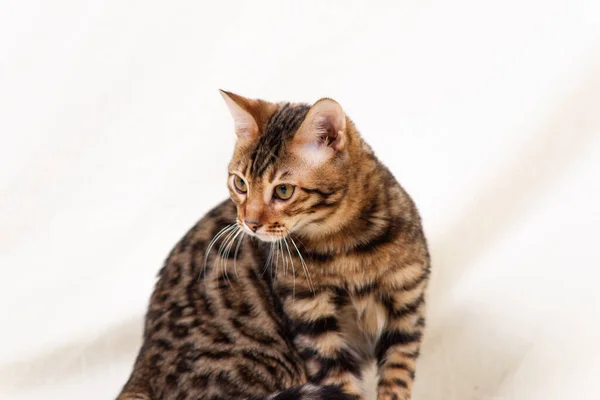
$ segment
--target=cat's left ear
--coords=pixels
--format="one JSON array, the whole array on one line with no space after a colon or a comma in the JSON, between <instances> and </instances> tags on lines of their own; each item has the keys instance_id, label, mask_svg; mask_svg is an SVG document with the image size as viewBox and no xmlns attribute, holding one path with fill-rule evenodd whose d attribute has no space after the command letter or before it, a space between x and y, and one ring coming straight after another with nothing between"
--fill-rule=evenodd
<instances>
[{"instance_id":1,"label":"cat's left ear","mask_svg":"<svg viewBox=\"0 0 600 400\"><path fill-rule=\"evenodd\" d=\"M346 117L341 105L334 100L327 98L323 98L318 101L312 106L300 127L294 137L294 143L304 157L313 163L317 164L325 161L344 148L347 139L346 126Z\"/></svg>"},{"instance_id":2,"label":"cat's left ear","mask_svg":"<svg viewBox=\"0 0 600 400\"><path fill-rule=\"evenodd\" d=\"M274 105L270 103L261 100L249 99L233 93L222 90L220 92L224 99L234 120L234 129L238 139L245 140L252 140L260 136L260 128L273 110Z\"/></svg>"}]
</instances>

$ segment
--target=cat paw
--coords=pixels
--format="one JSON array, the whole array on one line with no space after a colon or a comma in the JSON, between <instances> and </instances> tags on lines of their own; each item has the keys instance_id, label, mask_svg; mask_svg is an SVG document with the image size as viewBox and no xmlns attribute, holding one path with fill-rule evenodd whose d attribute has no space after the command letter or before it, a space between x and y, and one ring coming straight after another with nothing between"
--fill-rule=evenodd
<instances>
[{"instance_id":1,"label":"cat paw","mask_svg":"<svg viewBox=\"0 0 600 400\"><path fill-rule=\"evenodd\" d=\"M410 400L410 395L405 395L397 393L392 390L388 388L382 388L378 390L378 393L377 400Z\"/></svg>"}]
</instances>

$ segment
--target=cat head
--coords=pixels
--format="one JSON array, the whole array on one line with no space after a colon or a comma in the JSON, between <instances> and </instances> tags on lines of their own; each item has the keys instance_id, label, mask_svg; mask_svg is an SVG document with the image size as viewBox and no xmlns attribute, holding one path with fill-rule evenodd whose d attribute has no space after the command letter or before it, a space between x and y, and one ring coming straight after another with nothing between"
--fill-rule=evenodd
<instances>
[{"instance_id":1,"label":"cat head","mask_svg":"<svg viewBox=\"0 0 600 400\"><path fill-rule=\"evenodd\" d=\"M311 106L305 104L275 103L245 98L232 93L221 91L234 121L234 128L237 138L234 153L229 165L228 186L231 198L237 206L238 224L247 233L264 241L275 241L291 233L311 237L335 230L341 222L341 215L349 180L353 174L350 149L353 142L351 124L341 107L336 101L326 98L320 100Z\"/></svg>"}]
</instances>

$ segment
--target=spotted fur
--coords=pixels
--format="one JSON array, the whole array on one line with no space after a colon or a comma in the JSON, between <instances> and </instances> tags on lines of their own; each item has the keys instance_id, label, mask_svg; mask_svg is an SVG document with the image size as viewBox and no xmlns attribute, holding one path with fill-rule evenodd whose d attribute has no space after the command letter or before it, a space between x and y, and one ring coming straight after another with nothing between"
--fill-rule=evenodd
<instances>
[{"instance_id":1,"label":"spotted fur","mask_svg":"<svg viewBox=\"0 0 600 400\"><path fill-rule=\"evenodd\" d=\"M238 139L229 168L230 199L215 207L184 236L167 258L151 298L145 324L144 340L130 377L117 399L262 399L277 400L362 399L361 370L373 360L378 365L378 398L382 400L410 400L419 349L425 326L425 295L429 274L429 255L416 206L383 164L376 157L334 100L324 99L312 106L251 100L224 91L225 98L235 120ZM285 202L273 195L275 186L288 183L295 191ZM245 192L234 185L236 175L246 183Z\"/></svg>"}]
</instances>

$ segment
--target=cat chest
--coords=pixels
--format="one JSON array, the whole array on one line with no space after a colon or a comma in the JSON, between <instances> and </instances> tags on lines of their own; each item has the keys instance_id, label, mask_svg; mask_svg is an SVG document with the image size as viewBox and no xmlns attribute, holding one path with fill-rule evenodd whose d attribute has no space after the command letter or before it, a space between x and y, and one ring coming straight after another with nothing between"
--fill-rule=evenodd
<instances>
[{"instance_id":1,"label":"cat chest","mask_svg":"<svg viewBox=\"0 0 600 400\"><path fill-rule=\"evenodd\" d=\"M352 343L353 347L367 355L372 355L377 341L381 335L387 323L387 312L381 303L377 300L375 296L363 296L361 297L350 297L348 303L343 309L341 313L340 323L342 332L348 342Z\"/></svg>"}]
</instances>

